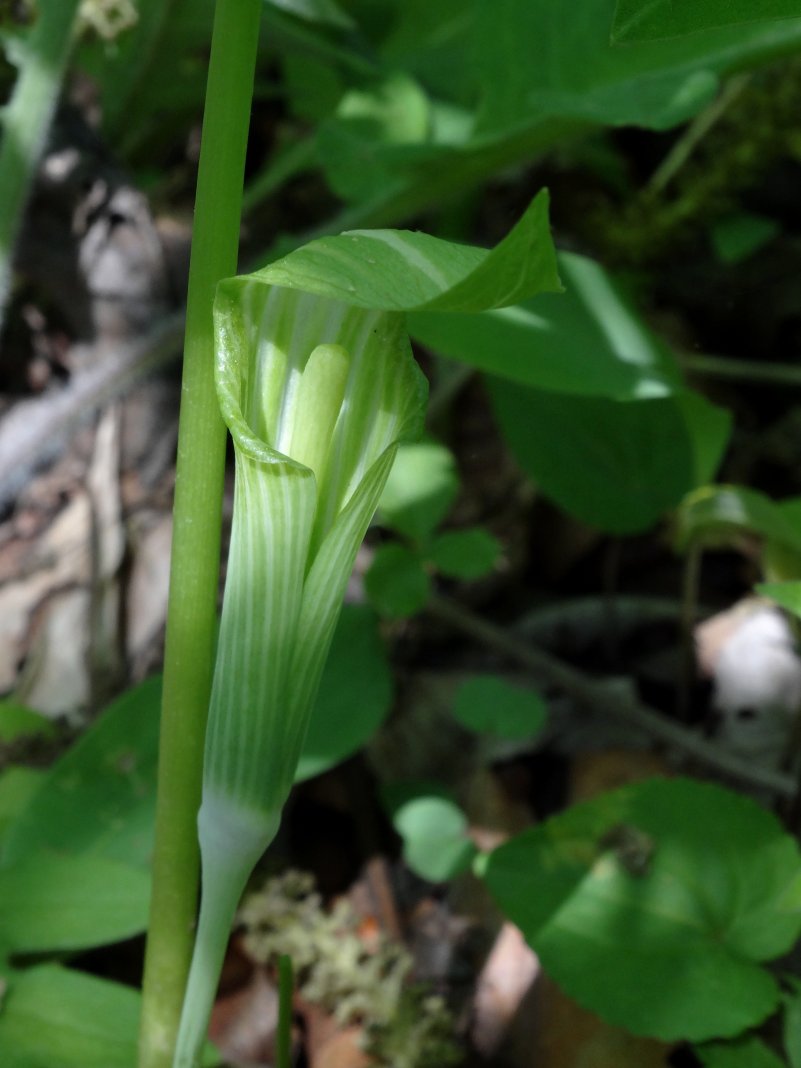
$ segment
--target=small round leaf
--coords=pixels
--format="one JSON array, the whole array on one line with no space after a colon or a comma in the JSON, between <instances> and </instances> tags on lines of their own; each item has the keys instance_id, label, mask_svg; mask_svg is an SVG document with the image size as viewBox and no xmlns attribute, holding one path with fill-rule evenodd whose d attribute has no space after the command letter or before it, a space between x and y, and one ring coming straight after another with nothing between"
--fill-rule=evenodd
<instances>
[{"instance_id":1,"label":"small round leaf","mask_svg":"<svg viewBox=\"0 0 801 1068\"><path fill-rule=\"evenodd\" d=\"M458 492L459 482L453 455L446 447L433 442L403 444L399 449L379 505L379 518L383 524L417 542L424 542L448 513Z\"/></svg>"},{"instance_id":2,"label":"small round leaf","mask_svg":"<svg viewBox=\"0 0 801 1068\"><path fill-rule=\"evenodd\" d=\"M392 697L392 681L385 648L378 631L376 615L367 605L345 605L337 626L314 707L295 779L301 781L321 773L351 755L371 737L389 711Z\"/></svg>"},{"instance_id":3,"label":"small round leaf","mask_svg":"<svg viewBox=\"0 0 801 1068\"><path fill-rule=\"evenodd\" d=\"M369 599L380 614L393 618L401 618L415 614L425 606L430 592L430 580L418 555L411 550L397 543L392 543L380 547L377 551L371 566L365 576L365 586Z\"/></svg>"},{"instance_id":4,"label":"small round leaf","mask_svg":"<svg viewBox=\"0 0 801 1068\"><path fill-rule=\"evenodd\" d=\"M476 848L467 835L468 826L466 817L454 801L437 793L410 797L393 812L393 823L404 844L404 859L411 870L423 878L433 882L443 882L468 868L476 853Z\"/></svg>"},{"instance_id":5,"label":"small round leaf","mask_svg":"<svg viewBox=\"0 0 801 1068\"><path fill-rule=\"evenodd\" d=\"M428 556L440 572L449 577L466 580L477 579L491 572L500 554L500 546L497 540L487 532L479 528L467 529L469 530L448 532L435 539Z\"/></svg>"},{"instance_id":6,"label":"small round leaf","mask_svg":"<svg viewBox=\"0 0 801 1068\"><path fill-rule=\"evenodd\" d=\"M453 711L455 718L470 730L498 735L507 738L523 738L535 735L541 731L547 721L547 709L544 701L537 693L508 683L501 676L483 675L471 678L461 686L456 695Z\"/></svg>"}]
</instances>

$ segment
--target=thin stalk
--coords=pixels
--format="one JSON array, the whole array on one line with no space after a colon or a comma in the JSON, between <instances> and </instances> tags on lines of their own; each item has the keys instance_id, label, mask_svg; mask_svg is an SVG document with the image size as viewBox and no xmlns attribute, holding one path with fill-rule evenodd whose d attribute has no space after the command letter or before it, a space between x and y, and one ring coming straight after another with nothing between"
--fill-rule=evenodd
<instances>
[{"instance_id":1,"label":"thin stalk","mask_svg":"<svg viewBox=\"0 0 801 1068\"><path fill-rule=\"evenodd\" d=\"M145 965L139 1068L170 1068L193 945L197 903L199 859L196 819L200 798L204 736L211 684L219 570L220 530L226 433L217 402L213 376L212 302L217 281L236 272L244 166L262 0L217 0L214 23L199 167L189 285L174 511L174 526L167 627L151 913Z\"/></svg>"},{"instance_id":2,"label":"thin stalk","mask_svg":"<svg viewBox=\"0 0 801 1068\"><path fill-rule=\"evenodd\" d=\"M647 186L648 192L652 194L661 193L691 157L696 148L746 87L750 79L749 74L741 74L730 79L724 86L718 97L691 122L684 133L674 145L652 175Z\"/></svg>"},{"instance_id":3,"label":"thin stalk","mask_svg":"<svg viewBox=\"0 0 801 1068\"><path fill-rule=\"evenodd\" d=\"M691 692L696 669L696 656L694 634L694 627L699 597L703 548L698 540L692 542L687 551L683 567L680 624L681 664L676 695L676 708L677 718L682 722L687 723L690 717Z\"/></svg>"},{"instance_id":4,"label":"thin stalk","mask_svg":"<svg viewBox=\"0 0 801 1068\"><path fill-rule=\"evenodd\" d=\"M278 972L279 1013L276 1037L276 1068L291 1068L292 1020L293 970L291 958L285 954L279 958Z\"/></svg>"},{"instance_id":5,"label":"thin stalk","mask_svg":"<svg viewBox=\"0 0 801 1068\"><path fill-rule=\"evenodd\" d=\"M244 193L243 206L243 213L247 214L265 200L283 184L303 171L311 169L315 162L316 146L313 138L309 137L286 147L270 160L266 167L250 181Z\"/></svg>"},{"instance_id":6,"label":"thin stalk","mask_svg":"<svg viewBox=\"0 0 801 1068\"><path fill-rule=\"evenodd\" d=\"M36 20L22 51L20 72L3 115L3 135L0 144L0 290L0 328L3 320L10 287L13 254L36 169L48 135L72 46L79 0L60 0L38 5Z\"/></svg>"},{"instance_id":7,"label":"thin stalk","mask_svg":"<svg viewBox=\"0 0 801 1068\"><path fill-rule=\"evenodd\" d=\"M801 387L801 367L783 363L736 359L726 357L694 354L681 354L678 359L683 369L690 373L715 378L769 385Z\"/></svg>"}]
</instances>

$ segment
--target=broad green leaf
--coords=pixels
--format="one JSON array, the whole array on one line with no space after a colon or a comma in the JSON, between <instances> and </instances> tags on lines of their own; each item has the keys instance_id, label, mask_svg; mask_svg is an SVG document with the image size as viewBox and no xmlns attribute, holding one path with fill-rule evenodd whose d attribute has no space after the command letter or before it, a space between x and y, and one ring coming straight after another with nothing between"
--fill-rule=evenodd
<instances>
[{"instance_id":1,"label":"broad green leaf","mask_svg":"<svg viewBox=\"0 0 801 1068\"><path fill-rule=\"evenodd\" d=\"M392 810L392 819L395 829L402 839L404 860L414 873L432 882L443 882L467 869L476 854L476 848L468 836L468 824L465 815L453 800L438 791L431 793L420 787L420 793L413 785L387 792L387 799Z\"/></svg>"},{"instance_id":2,"label":"broad green leaf","mask_svg":"<svg viewBox=\"0 0 801 1068\"><path fill-rule=\"evenodd\" d=\"M4 835L8 827L17 819L39 789L46 775L43 771L26 767L9 766L0 775L0 841Z\"/></svg>"},{"instance_id":3,"label":"broad green leaf","mask_svg":"<svg viewBox=\"0 0 801 1068\"><path fill-rule=\"evenodd\" d=\"M667 510L675 506L694 483L695 451L682 411L673 397L628 402L531 390L493 378L489 382L492 404L501 429L518 463L546 496L587 524L612 533L625 534L648 529Z\"/></svg>"},{"instance_id":4,"label":"broad green leaf","mask_svg":"<svg viewBox=\"0 0 801 1068\"><path fill-rule=\"evenodd\" d=\"M139 993L130 988L55 965L42 965L14 975L0 1011L0 1061L9 1068L131 1068L136 1063L140 1001Z\"/></svg>"},{"instance_id":5,"label":"broad green leaf","mask_svg":"<svg viewBox=\"0 0 801 1068\"><path fill-rule=\"evenodd\" d=\"M801 4L796 0L617 0L611 38L617 42L638 41L674 37L733 24L784 19L801 19Z\"/></svg>"},{"instance_id":6,"label":"broad green leaf","mask_svg":"<svg viewBox=\"0 0 801 1068\"><path fill-rule=\"evenodd\" d=\"M147 923L150 887L150 877L139 868L93 855L74 856L45 852L24 859L0 871L0 944L17 953L34 953L82 949L128 938L142 931Z\"/></svg>"},{"instance_id":7,"label":"broad green leaf","mask_svg":"<svg viewBox=\"0 0 801 1068\"><path fill-rule=\"evenodd\" d=\"M785 520L801 533L801 497L795 496L777 502L777 506Z\"/></svg>"},{"instance_id":8,"label":"broad green leaf","mask_svg":"<svg viewBox=\"0 0 801 1068\"><path fill-rule=\"evenodd\" d=\"M0 700L0 741L9 742L19 737L29 735L37 735L49 738L55 734L55 725L51 720L11 699Z\"/></svg>"},{"instance_id":9,"label":"broad green leaf","mask_svg":"<svg viewBox=\"0 0 801 1068\"><path fill-rule=\"evenodd\" d=\"M160 681L153 678L116 700L89 730L53 765L25 810L9 829L1 856L4 866L48 848L69 853L90 853L142 867L149 865L153 826L160 699Z\"/></svg>"},{"instance_id":10,"label":"broad green leaf","mask_svg":"<svg viewBox=\"0 0 801 1068\"><path fill-rule=\"evenodd\" d=\"M723 263L735 264L745 260L775 237L780 231L780 226L776 221L768 217L746 213L740 213L720 220L711 228L712 243L718 257Z\"/></svg>"},{"instance_id":11,"label":"broad green leaf","mask_svg":"<svg viewBox=\"0 0 801 1068\"><path fill-rule=\"evenodd\" d=\"M389 68L406 70L422 81L439 98L471 109L478 95L475 65L472 60L470 33L474 10L462 0L437 0L436 5L427 0L403 0L402 4L395 4L391 24L379 45L382 57Z\"/></svg>"},{"instance_id":12,"label":"broad green leaf","mask_svg":"<svg viewBox=\"0 0 801 1068\"><path fill-rule=\"evenodd\" d=\"M404 146L419 146L427 140L431 125L430 105L427 96L416 81L405 74L395 72L387 76L376 87L354 89L344 95L333 118L322 125L317 134L318 153L331 188L344 199L358 201L380 193L395 180L394 167L404 160Z\"/></svg>"},{"instance_id":13,"label":"broad green leaf","mask_svg":"<svg viewBox=\"0 0 801 1068\"><path fill-rule=\"evenodd\" d=\"M417 311L410 316L410 331L415 338L441 354L518 383L557 392L625 399L663 396L681 386L680 370L663 344L649 331L600 265L578 254L561 253L557 261L566 292L559 295L542 294L514 307L484 312L469 319Z\"/></svg>"},{"instance_id":14,"label":"broad green leaf","mask_svg":"<svg viewBox=\"0 0 801 1068\"><path fill-rule=\"evenodd\" d=\"M648 42L627 48L613 47L609 41L616 0L585 0L580 4L556 3L551 0L498 0L480 5L473 27L473 53L485 91L479 129L489 135L513 126L519 129L558 115L603 124L631 124L664 129L688 119L712 99L722 74L795 50L801 40L801 21L727 26L686 37Z\"/></svg>"},{"instance_id":15,"label":"broad green leaf","mask_svg":"<svg viewBox=\"0 0 801 1068\"><path fill-rule=\"evenodd\" d=\"M365 606L345 605L336 630L309 726L295 780L301 781L324 771L348 757L369 740L389 711L392 693L392 680L385 648L378 631L376 616Z\"/></svg>"},{"instance_id":16,"label":"broad green leaf","mask_svg":"<svg viewBox=\"0 0 801 1068\"><path fill-rule=\"evenodd\" d=\"M365 588L370 601L380 614L392 618L401 618L413 615L424 608L430 594L430 579L418 554L399 543L390 543L379 547L365 576Z\"/></svg>"},{"instance_id":17,"label":"broad green leaf","mask_svg":"<svg viewBox=\"0 0 801 1068\"><path fill-rule=\"evenodd\" d=\"M336 237L317 239L250 276L254 280L344 301L356 307L398 311L425 310L471 312L512 304L543 291L557 292L561 289L548 224L548 192L542 190L510 233L492 251L455 244L421 233L409 231L351 231Z\"/></svg>"},{"instance_id":18,"label":"broad green leaf","mask_svg":"<svg viewBox=\"0 0 801 1068\"><path fill-rule=\"evenodd\" d=\"M784 1062L757 1036L748 1036L728 1042L712 1042L694 1046L694 1051L705 1068L785 1068Z\"/></svg>"},{"instance_id":19,"label":"broad green leaf","mask_svg":"<svg viewBox=\"0 0 801 1068\"><path fill-rule=\"evenodd\" d=\"M683 502L677 513L677 541L681 548L694 541L709 546L729 546L744 534L753 535L778 544L796 552L801 551L801 531L786 518L778 504L760 492L745 487L729 485L714 485L703 487L689 495Z\"/></svg>"},{"instance_id":20,"label":"broad green leaf","mask_svg":"<svg viewBox=\"0 0 801 1068\"><path fill-rule=\"evenodd\" d=\"M783 1045L788 1060L789 1068L801 1068L801 982L796 976L786 976L785 980L791 989L784 994L783 1029Z\"/></svg>"},{"instance_id":21,"label":"broad green leaf","mask_svg":"<svg viewBox=\"0 0 801 1068\"><path fill-rule=\"evenodd\" d=\"M801 856L796 842L786 834L774 816L740 795L689 779L655 780L618 790L575 807L499 847L483 861L483 875L496 900L540 956L543 966L571 997L614 1024L668 1041L730 1037L760 1022L778 1006L779 990L774 977L760 964L786 952L801 932Z\"/></svg>"},{"instance_id":22,"label":"broad green leaf","mask_svg":"<svg viewBox=\"0 0 801 1068\"><path fill-rule=\"evenodd\" d=\"M757 584L755 588L756 592L772 600L781 607L797 617L801 618L801 581L791 581L787 582L769 582Z\"/></svg>"},{"instance_id":23,"label":"broad green leaf","mask_svg":"<svg viewBox=\"0 0 801 1068\"><path fill-rule=\"evenodd\" d=\"M382 524L417 543L423 544L447 515L459 491L459 480L454 456L448 448L434 442L404 443L399 449L379 504L379 518Z\"/></svg>"},{"instance_id":24,"label":"broad green leaf","mask_svg":"<svg viewBox=\"0 0 801 1068\"><path fill-rule=\"evenodd\" d=\"M293 114L308 122L319 123L333 115L345 91L345 84L338 68L325 57L320 57L312 52L288 50L280 59L288 98L287 105ZM310 144L309 151L310 159L314 159L315 149ZM268 165L273 165L276 161L272 156Z\"/></svg>"},{"instance_id":25,"label":"broad green leaf","mask_svg":"<svg viewBox=\"0 0 801 1068\"><path fill-rule=\"evenodd\" d=\"M465 530L447 532L437 537L431 545L427 555L430 560L442 574L448 577L466 580L478 579L492 571L500 554L500 543L490 534L479 527Z\"/></svg>"},{"instance_id":26,"label":"broad green leaf","mask_svg":"<svg viewBox=\"0 0 801 1068\"><path fill-rule=\"evenodd\" d=\"M730 439L733 425L732 413L718 407L700 394L687 389L674 393L674 399L684 419L690 439L693 456L693 485L702 486L713 480L718 471Z\"/></svg>"},{"instance_id":27,"label":"broad green leaf","mask_svg":"<svg viewBox=\"0 0 801 1068\"><path fill-rule=\"evenodd\" d=\"M509 683L501 677L490 675L478 675L465 681L457 692L454 703L453 716L470 730L492 734L507 738L533 738L542 730L547 721L547 708L541 696L535 692Z\"/></svg>"}]
</instances>

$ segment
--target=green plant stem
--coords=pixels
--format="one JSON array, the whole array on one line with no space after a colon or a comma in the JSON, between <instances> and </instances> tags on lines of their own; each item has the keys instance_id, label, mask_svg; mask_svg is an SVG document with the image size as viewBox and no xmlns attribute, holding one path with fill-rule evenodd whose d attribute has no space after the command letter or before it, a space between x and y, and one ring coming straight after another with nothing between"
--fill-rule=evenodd
<instances>
[{"instance_id":1,"label":"green plant stem","mask_svg":"<svg viewBox=\"0 0 801 1068\"><path fill-rule=\"evenodd\" d=\"M718 97L690 123L686 131L676 142L650 178L647 188L649 193L658 194L662 192L690 158L696 148L747 86L751 75L741 74L730 79L724 86Z\"/></svg>"},{"instance_id":2,"label":"green plant stem","mask_svg":"<svg viewBox=\"0 0 801 1068\"><path fill-rule=\"evenodd\" d=\"M79 0L60 0L38 5L37 19L21 54L21 69L3 116L3 132L0 144L0 290L0 327L3 320L10 287L13 254L36 169L51 125L72 45Z\"/></svg>"},{"instance_id":3,"label":"green plant stem","mask_svg":"<svg viewBox=\"0 0 801 1068\"><path fill-rule=\"evenodd\" d=\"M721 356L683 354L678 357L684 371L708 377L750 382L757 384L801 387L801 367L782 363L735 359Z\"/></svg>"},{"instance_id":4,"label":"green plant stem","mask_svg":"<svg viewBox=\"0 0 801 1068\"><path fill-rule=\"evenodd\" d=\"M189 285L174 511L174 526L167 628L151 914L145 965L139 1068L170 1068L192 950L197 901L199 860L196 821L200 798L204 736L211 684L219 569L220 531L226 433L217 402L213 374L212 300L218 279L236 273L244 167L261 8L261 0L219 0L216 5L199 167Z\"/></svg>"},{"instance_id":5,"label":"green plant stem","mask_svg":"<svg viewBox=\"0 0 801 1068\"><path fill-rule=\"evenodd\" d=\"M243 202L243 213L247 214L270 196L283 184L303 171L311 169L315 162L316 147L313 138L309 137L286 147L270 160L266 167L251 180L245 190Z\"/></svg>"}]
</instances>

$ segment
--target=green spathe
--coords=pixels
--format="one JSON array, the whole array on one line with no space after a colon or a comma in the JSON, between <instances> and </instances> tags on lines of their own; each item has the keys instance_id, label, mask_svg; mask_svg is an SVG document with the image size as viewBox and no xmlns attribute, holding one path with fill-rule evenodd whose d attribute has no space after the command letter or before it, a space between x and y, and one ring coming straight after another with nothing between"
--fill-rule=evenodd
<instances>
[{"instance_id":1,"label":"green spathe","mask_svg":"<svg viewBox=\"0 0 801 1068\"><path fill-rule=\"evenodd\" d=\"M199 928L175 1065L195 1064L214 993L232 915L253 866L274 837L295 772L320 679L354 560L376 506L400 440L420 433L427 385L413 358L401 314L369 311L334 300L246 279L221 284L215 308L218 395L235 447L236 477L231 544L205 750L203 796L198 821L203 874L203 892Z\"/></svg>"},{"instance_id":2,"label":"green spathe","mask_svg":"<svg viewBox=\"0 0 801 1068\"><path fill-rule=\"evenodd\" d=\"M444 312L482 310L560 287L547 222L547 195L541 193L506 239L491 251L458 246L413 232L363 231L315 241L253 275L221 282L215 303L216 379L220 408L235 445L236 475L231 543L205 749L202 802L198 818L202 868L202 895L199 925L175 1057L175 1068L190 1068L197 1063L235 908L253 867L274 836L293 781L310 715L356 553L376 508L400 442L420 435L428 387L412 356L403 312L422 307Z\"/></svg>"},{"instance_id":3,"label":"green spathe","mask_svg":"<svg viewBox=\"0 0 801 1068\"><path fill-rule=\"evenodd\" d=\"M418 434L424 412L425 382L413 359L401 315L355 308L342 302L255 281L235 281L221 285L215 313L218 339L217 378L222 412L233 436L237 469L231 546L206 750L202 820L219 797L270 818L279 812L291 785L312 704L355 555L374 511L400 439Z\"/></svg>"}]
</instances>

